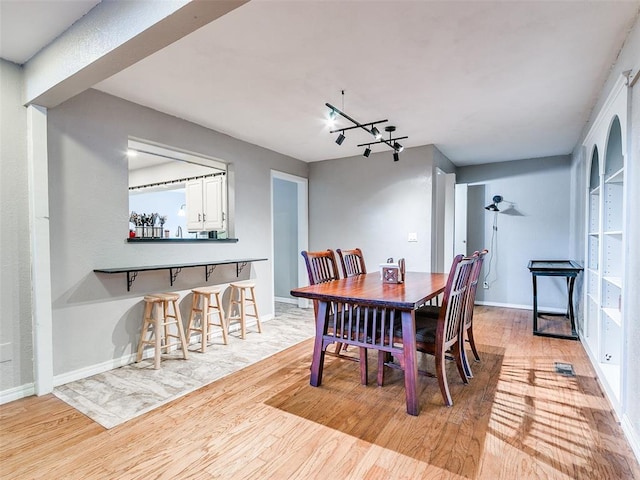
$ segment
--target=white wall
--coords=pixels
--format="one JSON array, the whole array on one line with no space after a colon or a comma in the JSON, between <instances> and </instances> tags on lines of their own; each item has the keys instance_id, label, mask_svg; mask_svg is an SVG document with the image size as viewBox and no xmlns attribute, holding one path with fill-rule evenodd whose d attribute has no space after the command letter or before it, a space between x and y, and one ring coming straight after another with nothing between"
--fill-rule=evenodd
<instances>
[{"instance_id":1,"label":"white wall","mask_svg":"<svg viewBox=\"0 0 640 480\"><path fill-rule=\"evenodd\" d=\"M629 118L631 128L629 138L629 153L625 168L625 183L628 187L627 206L627 221L625 235L626 270L623 312L626 331L625 341L625 361L626 369L622 374L625 385L622 402L622 411L618 412L622 426L630 441L637 457L640 459L640 374L636 352L640 339L640 251L637 247L640 243L640 201L640 79L629 93L631 107ZM585 126L573 152L573 169L580 178L572 192L571 203L576 214L572 234L572 249L584 257L585 245L584 227L586 204L584 191L586 184L588 158L582 150L582 145L587 134L608 96L612 88L622 73L631 70L636 77L640 68L640 20L638 20L628 36L615 64L611 68L588 122ZM583 322L582 312L578 313L578 321Z\"/></svg>"},{"instance_id":2,"label":"white wall","mask_svg":"<svg viewBox=\"0 0 640 480\"><path fill-rule=\"evenodd\" d=\"M435 146L404 149L398 162L394 162L390 152L373 153L367 158L361 156L310 163L310 250L362 248L368 271L375 271L388 257L405 258L407 271L431 271L432 182ZM418 234L418 242L407 242L410 231Z\"/></svg>"},{"instance_id":3,"label":"white wall","mask_svg":"<svg viewBox=\"0 0 640 480\"><path fill-rule=\"evenodd\" d=\"M483 265L482 281L487 280L491 287L485 291L480 283L477 294L478 303L532 308L532 280L527 265L531 259L570 259L569 233L571 168L569 155L464 167L457 169L457 183L469 183L484 194L482 199L469 195L475 203L468 206L468 251L480 250L485 247L491 250ZM566 285L563 277L554 278L546 277L538 280L538 304L541 309L566 309ZM484 207L490 204L494 195L501 195L504 200L498 205L501 211L497 214L487 211ZM497 217L497 231L492 230Z\"/></svg>"},{"instance_id":4,"label":"white wall","mask_svg":"<svg viewBox=\"0 0 640 480\"><path fill-rule=\"evenodd\" d=\"M0 352L2 356L0 366L0 392L33 383L33 352L32 329L28 183L27 170L27 133L26 110L21 104L22 94L22 68L0 58L0 250Z\"/></svg>"},{"instance_id":5,"label":"white wall","mask_svg":"<svg viewBox=\"0 0 640 480\"><path fill-rule=\"evenodd\" d=\"M124 274L109 275L92 272L97 268L151 265L253 257L269 258L271 254L270 170L275 169L303 177L307 177L307 164L190 123L93 90L89 90L49 111L50 208L54 345L54 374L59 380L72 378L101 365L119 361L133 352L140 332L143 294L156 291L177 291L185 295L181 305L184 315L190 307L190 289L205 283L204 268L184 269L170 288L168 271L140 273L128 293ZM130 244L125 242L128 232L128 174L126 154L129 135L231 162L230 175L235 186L235 236L240 240L236 243ZM273 314L272 259L246 268L240 276L256 277L258 301L261 317ZM217 267L208 283L225 283L236 278L235 265Z\"/></svg>"}]
</instances>

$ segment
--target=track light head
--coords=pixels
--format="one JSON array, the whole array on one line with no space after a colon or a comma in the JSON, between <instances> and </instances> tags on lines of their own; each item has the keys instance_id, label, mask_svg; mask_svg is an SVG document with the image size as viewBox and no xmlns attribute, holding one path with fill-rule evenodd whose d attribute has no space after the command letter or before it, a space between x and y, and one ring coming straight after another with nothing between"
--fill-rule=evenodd
<instances>
[{"instance_id":1,"label":"track light head","mask_svg":"<svg viewBox=\"0 0 640 480\"><path fill-rule=\"evenodd\" d=\"M393 156L393 158L394 162L400 161L399 160L399 155L397 151L394 151Z\"/></svg>"},{"instance_id":2,"label":"track light head","mask_svg":"<svg viewBox=\"0 0 640 480\"><path fill-rule=\"evenodd\" d=\"M375 138L376 140L380 140L382 137L382 135L380 131L374 126L372 126L371 132Z\"/></svg>"},{"instance_id":3,"label":"track light head","mask_svg":"<svg viewBox=\"0 0 640 480\"><path fill-rule=\"evenodd\" d=\"M365 157L369 157L369 156L371 152L371 150L369 146L367 146L364 151L363 156Z\"/></svg>"},{"instance_id":4,"label":"track light head","mask_svg":"<svg viewBox=\"0 0 640 480\"><path fill-rule=\"evenodd\" d=\"M400 144L397 142L395 142L393 146L396 152L400 153L401 152L404 150L404 147Z\"/></svg>"},{"instance_id":5,"label":"track light head","mask_svg":"<svg viewBox=\"0 0 640 480\"><path fill-rule=\"evenodd\" d=\"M337 138L336 141L337 144L340 145L342 144L346 137L345 136L342 131Z\"/></svg>"}]
</instances>

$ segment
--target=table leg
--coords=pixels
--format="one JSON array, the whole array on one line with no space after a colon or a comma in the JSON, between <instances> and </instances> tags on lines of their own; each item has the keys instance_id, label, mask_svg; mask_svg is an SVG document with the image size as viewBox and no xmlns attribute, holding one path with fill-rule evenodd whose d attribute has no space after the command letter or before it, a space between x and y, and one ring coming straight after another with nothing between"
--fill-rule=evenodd
<instances>
[{"instance_id":1,"label":"table leg","mask_svg":"<svg viewBox=\"0 0 640 480\"><path fill-rule=\"evenodd\" d=\"M574 313L573 302L573 294L575 279L577 277L570 277L566 280L568 280L568 314L570 321L571 325L571 329L572 335L577 336L577 332L576 330Z\"/></svg>"},{"instance_id":2,"label":"table leg","mask_svg":"<svg viewBox=\"0 0 640 480\"><path fill-rule=\"evenodd\" d=\"M401 316L403 336L404 377L405 381L406 400L407 414L418 416L419 413L419 401L417 395L417 383L418 377L417 358L415 328L415 315L414 311L402 311Z\"/></svg>"},{"instance_id":3,"label":"table leg","mask_svg":"<svg viewBox=\"0 0 640 480\"><path fill-rule=\"evenodd\" d=\"M328 302L319 301L318 304L316 323L316 333L314 345L314 350L312 360L310 380L310 384L315 387L320 386L322 379L322 374L325 354L325 350L323 348L323 338L326 327Z\"/></svg>"},{"instance_id":4,"label":"table leg","mask_svg":"<svg viewBox=\"0 0 640 480\"><path fill-rule=\"evenodd\" d=\"M533 331L534 333L538 331L538 322L537 299L537 277L534 273L532 276L533 288Z\"/></svg>"}]
</instances>

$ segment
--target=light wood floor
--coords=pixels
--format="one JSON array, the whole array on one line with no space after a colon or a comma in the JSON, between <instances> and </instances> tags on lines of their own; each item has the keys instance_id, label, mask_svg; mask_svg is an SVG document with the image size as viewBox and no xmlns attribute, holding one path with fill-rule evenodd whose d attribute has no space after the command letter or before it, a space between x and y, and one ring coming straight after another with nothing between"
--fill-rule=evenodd
<instances>
[{"instance_id":1,"label":"light wood floor","mask_svg":"<svg viewBox=\"0 0 640 480\"><path fill-rule=\"evenodd\" d=\"M417 417L406 415L401 371L387 370L385 387L375 387L375 368L370 368L370 386L360 386L357 363L329 357L320 389L308 386L312 342L305 342L111 430L106 430L51 395L27 398L0 407L0 477L15 479L316 479L530 479L640 479L640 469L601 390L579 342L531 336L531 312L477 306L475 324L482 362L473 364L474 377L468 387L461 384L454 368L448 371L455 406L445 408L434 378L420 377L421 414ZM554 373L554 361L573 363L577 377L564 377Z\"/></svg>"}]
</instances>

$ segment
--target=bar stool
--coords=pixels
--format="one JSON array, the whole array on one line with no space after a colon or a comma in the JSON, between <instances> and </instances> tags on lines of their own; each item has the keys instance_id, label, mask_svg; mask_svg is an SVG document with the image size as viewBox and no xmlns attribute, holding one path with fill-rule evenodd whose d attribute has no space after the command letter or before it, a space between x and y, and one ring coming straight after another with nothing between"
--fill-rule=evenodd
<instances>
[{"instance_id":1,"label":"bar stool","mask_svg":"<svg viewBox=\"0 0 640 480\"><path fill-rule=\"evenodd\" d=\"M241 338L245 340L246 330L246 317L255 317L259 333L262 333L261 324L258 312L257 305L255 298L255 282L250 280L246 281L242 281L230 283L231 290L228 314L226 324L229 329L230 322L235 320L240 322L241 332ZM247 312L247 307L252 307L253 313Z\"/></svg>"},{"instance_id":2,"label":"bar stool","mask_svg":"<svg viewBox=\"0 0 640 480\"><path fill-rule=\"evenodd\" d=\"M187 340L190 341L192 332L201 333L201 352L205 354L211 332L210 326L219 326L222 330L223 340L225 345L228 343L227 338L227 330L224 318L225 314L220 297L223 290L222 286L211 286L192 289L193 296L192 307L187 330ZM195 326L197 316L199 316L199 327ZM214 322L214 315L217 315L219 322Z\"/></svg>"},{"instance_id":3,"label":"bar stool","mask_svg":"<svg viewBox=\"0 0 640 480\"><path fill-rule=\"evenodd\" d=\"M144 296L145 305L142 331L137 353L137 363L142 360L144 345L153 345L155 352L154 369L160 369L161 349L168 349L174 346L181 346L184 360L188 358L187 347L180 311L178 307L177 302L180 297L179 294L173 293L157 293ZM177 334L170 333L170 325L176 325ZM171 338L177 339L178 342L169 343ZM170 310L170 305L172 308L172 313Z\"/></svg>"}]
</instances>

